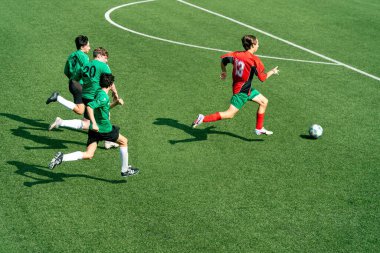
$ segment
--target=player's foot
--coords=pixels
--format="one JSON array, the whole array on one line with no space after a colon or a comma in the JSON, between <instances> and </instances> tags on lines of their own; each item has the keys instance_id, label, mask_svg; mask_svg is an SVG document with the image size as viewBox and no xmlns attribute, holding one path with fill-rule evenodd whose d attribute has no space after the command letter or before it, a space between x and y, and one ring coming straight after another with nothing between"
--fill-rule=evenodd
<instances>
[{"instance_id":1,"label":"player's foot","mask_svg":"<svg viewBox=\"0 0 380 253\"><path fill-rule=\"evenodd\" d=\"M121 176L124 177L132 176L137 174L139 173L139 169L135 168L130 165L129 164L128 169L126 172L121 172Z\"/></svg>"},{"instance_id":2,"label":"player's foot","mask_svg":"<svg viewBox=\"0 0 380 253\"><path fill-rule=\"evenodd\" d=\"M47 99L46 104L48 104L52 102L56 102L59 95L59 93L57 92L53 92L51 96Z\"/></svg>"},{"instance_id":3,"label":"player's foot","mask_svg":"<svg viewBox=\"0 0 380 253\"><path fill-rule=\"evenodd\" d=\"M57 152L53 159L51 161L49 165L49 169L51 169L51 170L55 168L58 165L62 163L63 157L63 153L61 152Z\"/></svg>"},{"instance_id":4,"label":"player's foot","mask_svg":"<svg viewBox=\"0 0 380 253\"><path fill-rule=\"evenodd\" d=\"M59 128L60 124L62 123L62 119L60 117L56 117L55 121L51 124L50 125L48 130L50 131L54 128Z\"/></svg>"},{"instance_id":5,"label":"player's foot","mask_svg":"<svg viewBox=\"0 0 380 253\"><path fill-rule=\"evenodd\" d=\"M203 121L205 116L203 114L199 114L197 118L192 124L192 128L196 128L198 125L202 124Z\"/></svg>"},{"instance_id":6,"label":"player's foot","mask_svg":"<svg viewBox=\"0 0 380 253\"><path fill-rule=\"evenodd\" d=\"M108 149L106 150L113 148L118 148L119 146L119 144L114 142L109 141L105 141L104 144L105 149Z\"/></svg>"},{"instance_id":7,"label":"player's foot","mask_svg":"<svg viewBox=\"0 0 380 253\"><path fill-rule=\"evenodd\" d=\"M266 130L264 127L260 129L256 129L255 131L256 135L261 135L263 134L268 135L272 135L273 133L272 131Z\"/></svg>"}]
</instances>

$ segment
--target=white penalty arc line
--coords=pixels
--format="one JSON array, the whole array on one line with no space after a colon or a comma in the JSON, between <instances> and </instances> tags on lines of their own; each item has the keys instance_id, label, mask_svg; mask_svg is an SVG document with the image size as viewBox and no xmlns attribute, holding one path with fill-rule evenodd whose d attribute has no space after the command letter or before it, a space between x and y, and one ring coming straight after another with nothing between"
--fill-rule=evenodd
<instances>
[{"instance_id":1,"label":"white penalty arc line","mask_svg":"<svg viewBox=\"0 0 380 253\"><path fill-rule=\"evenodd\" d=\"M206 47L194 45L186 43L171 40L158 37L146 34L130 29L119 24L115 22L110 18L110 14L114 11L121 8L129 6L138 4L152 2L157 0L142 0L144 1L139 1L121 5L116 7L112 8L105 13L105 18L108 22L117 27L121 29L137 35L138 35L152 39L178 45L190 47L195 48L208 50L226 53L227 52L231 52L231 50L226 50ZM258 54L259 57L264 58L291 61L308 63L321 64L334 65L338 65L340 64L329 62L312 61L306 60L296 59L276 57L271 56L259 55ZM188 4L189 3L183 2L184 3Z\"/></svg>"},{"instance_id":2,"label":"white penalty arc line","mask_svg":"<svg viewBox=\"0 0 380 253\"><path fill-rule=\"evenodd\" d=\"M248 25L236 20L215 12L206 9L193 4L191 4L183 0L177 0L177 1L187 5L198 9L208 13L228 20L232 22L240 25L245 27L263 34L274 39L275 39L309 53L324 59L332 62L338 65L340 65L366 76L374 79L380 81L380 77L378 77L358 69L346 64L311 50L304 47L298 45L294 43L281 38L269 33L255 27Z\"/></svg>"}]
</instances>

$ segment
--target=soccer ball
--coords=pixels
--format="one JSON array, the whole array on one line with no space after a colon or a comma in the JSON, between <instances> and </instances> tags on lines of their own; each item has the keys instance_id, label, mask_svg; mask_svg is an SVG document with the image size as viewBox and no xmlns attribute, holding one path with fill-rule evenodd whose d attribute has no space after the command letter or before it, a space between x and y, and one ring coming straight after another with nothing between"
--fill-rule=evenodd
<instances>
[{"instance_id":1,"label":"soccer ball","mask_svg":"<svg viewBox=\"0 0 380 253\"><path fill-rule=\"evenodd\" d=\"M316 139L322 136L323 130L323 129L320 125L316 124L313 124L309 129L309 134L312 138Z\"/></svg>"}]
</instances>

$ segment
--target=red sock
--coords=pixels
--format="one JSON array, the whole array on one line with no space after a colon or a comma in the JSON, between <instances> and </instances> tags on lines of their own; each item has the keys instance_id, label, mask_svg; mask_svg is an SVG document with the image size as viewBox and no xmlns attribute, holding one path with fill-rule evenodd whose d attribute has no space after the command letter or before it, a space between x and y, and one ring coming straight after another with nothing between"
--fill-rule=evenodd
<instances>
[{"instance_id":1,"label":"red sock","mask_svg":"<svg viewBox=\"0 0 380 253\"><path fill-rule=\"evenodd\" d=\"M219 112L216 112L216 113L208 115L205 116L203 120L203 122L211 122L221 120L221 117Z\"/></svg>"},{"instance_id":2,"label":"red sock","mask_svg":"<svg viewBox=\"0 0 380 253\"><path fill-rule=\"evenodd\" d=\"M259 130L263 128L264 120L264 113L260 114L261 113L257 113L256 125L256 129L258 129Z\"/></svg>"}]
</instances>

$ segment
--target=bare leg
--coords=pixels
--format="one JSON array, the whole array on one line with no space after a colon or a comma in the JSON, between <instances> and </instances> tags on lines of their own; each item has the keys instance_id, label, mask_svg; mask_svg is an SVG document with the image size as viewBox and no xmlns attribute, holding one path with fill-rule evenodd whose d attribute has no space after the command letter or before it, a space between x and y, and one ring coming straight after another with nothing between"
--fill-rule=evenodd
<instances>
[{"instance_id":1,"label":"bare leg","mask_svg":"<svg viewBox=\"0 0 380 253\"><path fill-rule=\"evenodd\" d=\"M223 112L219 112L220 115L222 119L229 119L233 118L238 111L240 110L236 108L236 107L231 104L227 110Z\"/></svg>"}]
</instances>

